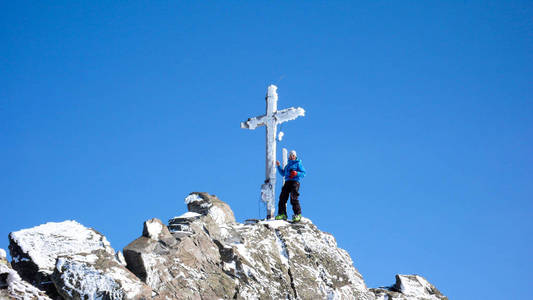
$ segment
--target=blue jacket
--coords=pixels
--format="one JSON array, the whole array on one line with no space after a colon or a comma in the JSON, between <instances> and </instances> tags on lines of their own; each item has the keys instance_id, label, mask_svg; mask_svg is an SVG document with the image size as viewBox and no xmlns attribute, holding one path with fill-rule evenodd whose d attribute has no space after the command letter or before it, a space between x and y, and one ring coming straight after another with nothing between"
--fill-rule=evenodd
<instances>
[{"instance_id":1,"label":"blue jacket","mask_svg":"<svg viewBox=\"0 0 533 300\"><path fill-rule=\"evenodd\" d=\"M296 158L296 160L289 160L287 164L283 170L281 166L277 166L277 168L280 174L284 177L286 181L290 180L295 181L299 181L305 176L306 172L304 168L300 159ZM297 171L297 175L295 177L291 178L290 179L290 174L293 170Z\"/></svg>"}]
</instances>

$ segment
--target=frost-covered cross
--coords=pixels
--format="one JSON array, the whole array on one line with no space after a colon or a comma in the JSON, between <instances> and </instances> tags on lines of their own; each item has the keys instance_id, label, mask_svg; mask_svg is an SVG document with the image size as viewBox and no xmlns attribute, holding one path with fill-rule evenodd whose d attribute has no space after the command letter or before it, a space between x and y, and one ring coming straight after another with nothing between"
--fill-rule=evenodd
<instances>
[{"instance_id":1,"label":"frost-covered cross","mask_svg":"<svg viewBox=\"0 0 533 300\"><path fill-rule=\"evenodd\" d=\"M276 168L275 164L276 160L276 143L277 125L297 118L297 117L305 115L305 111L302 107L295 108L293 107L277 111L277 100L278 102L277 87L274 85L269 85L266 97L266 114L261 116L250 118L246 121L241 123L241 128L251 129L252 130L260 126L266 126L266 178L261 187L261 195L262 201L266 203L267 209L267 218L271 218L274 216L274 212L276 175Z\"/></svg>"}]
</instances>

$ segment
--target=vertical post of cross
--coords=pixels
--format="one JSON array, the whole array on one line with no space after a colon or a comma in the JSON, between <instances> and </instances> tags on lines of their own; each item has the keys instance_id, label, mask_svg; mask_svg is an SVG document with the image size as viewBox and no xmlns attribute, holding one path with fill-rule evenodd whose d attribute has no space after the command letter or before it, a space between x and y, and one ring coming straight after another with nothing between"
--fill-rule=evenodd
<instances>
[{"instance_id":1,"label":"vertical post of cross","mask_svg":"<svg viewBox=\"0 0 533 300\"><path fill-rule=\"evenodd\" d=\"M278 102L277 87L271 84L268 88L266 98L266 114L261 116L250 118L246 121L241 123L241 128L251 129L252 130L260 126L266 126L266 159L265 180L261 187L261 200L267 204L267 218L273 218L275 210L274 206L276 178L276 141L277 125L297 118L305 115L305 111L302 107L284 109L279 111L277 109L277 100Z\"/></svg>"},{"instance_id":2,"label":"vertical post of cross","mask_svg":"<svg viewBox=\"0 0 533 300\"><path fill-rule=\"evenodd\" d=\"M268 188L264 191L270 195L265 195L265 199L267 203L267 217L271 219L274 215L274 206L276 179L276 165L275 167L277 140L276 142L277 130L277 123L274 115L277 110L277 100L278 102L277 87L271 84L268 88L266 98L266 114L267 118L266 131L266 176L265 184L269 184Z\"/></svg>"}]
</instances>

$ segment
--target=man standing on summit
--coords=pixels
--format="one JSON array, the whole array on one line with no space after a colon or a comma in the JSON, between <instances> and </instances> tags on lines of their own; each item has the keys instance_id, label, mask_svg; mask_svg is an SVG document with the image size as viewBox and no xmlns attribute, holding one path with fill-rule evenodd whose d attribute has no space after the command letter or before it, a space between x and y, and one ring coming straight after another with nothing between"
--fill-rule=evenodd
<instances>
[{"instance_id":1,"label":"man standing on summit","mask_svg":"<svg viewBox=\"0 0 533 300\"><path fill-rule=\"evenodd\" d=\"M282 169L279 161L276 161L277 168L279 172L285 179L285 183L282 188L279 199L278 210L278 214L275 219L278 220L287 220L286 206L289 195L290 194L292 208L294 213L293 218L293 222L299 222L301 219L301 209L298 198L299 195L300 179L305 176L306 172L302 164L301 160L297 158L296 151L292 150L289 155L289 160L287 165Z\"/></svg>"}]
</instances>

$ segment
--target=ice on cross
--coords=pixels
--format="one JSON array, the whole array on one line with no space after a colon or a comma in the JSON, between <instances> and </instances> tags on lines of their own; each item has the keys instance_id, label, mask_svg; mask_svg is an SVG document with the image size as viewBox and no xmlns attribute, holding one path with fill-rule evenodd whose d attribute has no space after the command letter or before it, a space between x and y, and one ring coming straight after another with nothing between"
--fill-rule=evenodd
<instances>
[{"instance_id":1,"label":"ice on cross","mask_svg":"<svg viewBox=\"0 0 533 300\"><path fill-rule=\"evenodd\" d=\"M266 178L261 187L261 197L267 206L267 217L271 219L274 215L274 213L276 174L276 168L275 164L276 160L276 140L277 126L282 123L296 119L297 117L305 115L305 111L302 107L295 108L293 107L277 111L277 100L278 102L277 87L274 85L269 85L266 97L266 114L261 116L250 118L246 121L241 123L241 128L250 129L252 130L260 126L266 126Z\"/></svg>"}]
</instances>

